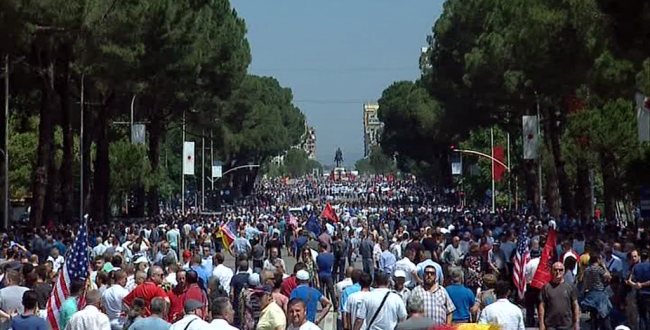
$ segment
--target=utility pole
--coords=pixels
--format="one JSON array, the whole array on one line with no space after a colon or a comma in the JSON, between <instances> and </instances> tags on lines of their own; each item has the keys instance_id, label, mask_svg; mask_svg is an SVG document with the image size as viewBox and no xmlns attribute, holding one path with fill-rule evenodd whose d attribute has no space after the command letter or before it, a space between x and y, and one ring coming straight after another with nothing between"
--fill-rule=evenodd
<instances>
[{"instance_id":1,"label":"utility pole","mask_svg":"<svg viewBox=\"0 0 650 330\"><path fill-rule=\"evenodd\" d=\"M80 146L79 152L80 154L80 209L79 213L80 217L80 221L83 220L84 214L84 151L84 91L84 84L85 74L82 74L81 78L80 95L80 136L79 140Z\"/></svg>"},{"instance_id":2,"label":"utility pole","mask_svg":"<svg viewBox=\"0 0 650 330\"><path fill-rule=\"evenodd\" d=\"M4 72L5 76L5 139L4 154L5 158L4 171L4 180L5 178L4 187L4 228L7 230L9 227L9 206L10 204L9 187L9 121L9 57L7 54L5 57L5 68Z\"/></svg>"},{"instance_id":3,"label":"utility pole","mask_svg":"<svg viewBox=\"0 0 650 330\"><path fill-rule=\"evenodd\" d=\"M538 168L538 176L539 198L539 212L541 215L543 197L542 176L541 155L539 152L539 142L541 138L541 120L540 107L539 100L537 96L537 92L535 92L536 97L537 109L537 126L538 146L536 146L537 150L538 150L537 154Z\"/></svg>"},{"instance_id":4,"label":"utility pole","mask_svg":"<svg viewBox=\"0 0 650 330\"><path fill-rule=\"evenodd\" d=\"M181 210L183 215L185 212L185 205L184 196L185 186L185 182L184 175L185 177L184 161L185 163L184 154L184 150L182 153L182 164L181 168L182 176L181 174L182 180L181 202ZM185 111L185 110L183 111L182 124L182 139L183 151L185 147L186 132Z\"/></svg>"},{"instance_id":5,"label":"utility pole","mask_svg":"<svg viewBox=\"0 0 650 330\"><path fill-rule=\"evenodd\" d=\"M211 128L210 135L210 146L211 150L210 152L211 160L210 165L211 163L211 181L210 179L211 185L211 190L213 194L214 192L214 177L213 179L214 174L212 172L214 164L214 158L213 139L213 131Z\"/></svg>"},{"instance_id":6,"label":"utility pole","mask_svg":"<svg viewBox=\"0 0 650 330\"><path fill-rule=\"evenodd\" d=\"M492 161L491 159L492 169L491 177L492 189L491 193L492 201L492 207L491 209L492 213L495 213L495 201L496 201L494 172L495 170L494 153L494 131L492 127L490 132L491 136L491 151Z\"/></svg>"},{"instance_id":7,"label":"utility pole","mask_svg":"<svg viewBox=\"0 0 650 330\"><path fill-rule=\"evenodd\" d=\"M201 206L202 211L205 207L205 136L205 131L203 128L202 133L202 168L201 179L202 177L201 184L202 193Z\"/></svg>"},{"instance_id":8,"label":"utility pole","mask_svg":"<svg viewBox=\"0 0 650 330\"><path fill-rule=\"evenodd\" d=\"M512 174L509 170L508 179L508 209L511 210L512 204L512 178ZM511 168L510 147L510 137L509 133L506 133L507 141L507 163L509 168Z\"/></svg>"}]
</instances>

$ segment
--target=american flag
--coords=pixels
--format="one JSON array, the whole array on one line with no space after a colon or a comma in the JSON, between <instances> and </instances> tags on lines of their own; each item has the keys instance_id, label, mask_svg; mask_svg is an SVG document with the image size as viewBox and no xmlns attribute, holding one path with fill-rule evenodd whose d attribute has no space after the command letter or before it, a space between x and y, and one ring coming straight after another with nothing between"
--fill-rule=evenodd
<instances>
[{"instance_id":1,"label":"american flag","mask_svg":"<svg viewBox=\"0 0 650 330\"><path fill-rule=\"evenodd\" d=\"M518 291L519 298L523 300L526 289L525 266L530 259L529 246L529 240L527 234L526 226L522 226L520 234L517 241L516 253L514 261L513 282Z\"/></svg>"},{"instance_id":2,"label":"american flag","mask_svg":"<svg viewBox=\"0 0 650 330\"><path fill-rule=\"evenodd\" d=\"M48 300L47 309L47 319L52 330L59 330L59 319L60 309L64 302L70 295L69 289L72 282L77 279L87 279L89 274L87 250L87 219L85 216L81 222L72 251L67 257L65 263L60 271L51 296ZM83 299L79 299L79 304L81 308L84 303Z\"/></svg>"}]
</instances>

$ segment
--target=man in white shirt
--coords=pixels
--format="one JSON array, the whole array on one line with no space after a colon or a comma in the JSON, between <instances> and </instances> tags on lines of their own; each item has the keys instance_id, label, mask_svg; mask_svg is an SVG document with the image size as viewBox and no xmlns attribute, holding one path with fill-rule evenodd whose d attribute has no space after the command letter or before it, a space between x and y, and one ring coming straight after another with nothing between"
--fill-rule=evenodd
<instances>
[{"instance_id":1,"label":"man in white shirt","mask_svg":"<svg viewBox=\"0 0 650 330\"><path fill-rule=\"evenodd\" d=\"M110 322L107 316L100 311L101 301L101 296L99 291L95 290L92 290L86 293L86 307L82 310L75 313L67 324L65 330L85 330L89 329L100 330L111 330Z\"/></svg>"},{"instance_id":2,"label":"man in white shirt","mask_svg":"<svg viewBox=\"0 0 650 330\"><path fill-rule=\"evenodd\" d=\"M415 287L420 281L417 274L417 266L411 261L415 259L415 250L411 249L406 249L406 257L398 261L395 265L394 270L396 271L400 270L405 272L406 276L405 285L406 287L411 288Z\"/></svg>"},{"instance_id":3,"label":"man in white shirt","mask_svg":"<svg viewBox=\"0 0 650 330\"><path fill-rule=\"evenodd\" d=\"M213 301L211 310L213 319L211 323L212 329L227 330L239 330L231 325L234 319L235 312L230 301L228 297L218 297Z\"/></svg>"},{"instance_id":4,"label":"man in white shirt","mask_svg":"<svg viewBox=\"0 0 650 330\"><path fill-rule=\"evenodd\" d=\"M58 272L65 262L65 261L64 257L60 255L60 251L57 247L53 247L51 250L51 255L46 260L52 262L53 266L53 271Z\"/></svg>"},{"instance_id":5,"label":"man in white shirt","mask_svg":"<svg viewBox=\"0 0 650 330\"><path fill-rule=\"evenodd\" d=\"M223 265L225 259L223 253L216 253L213 259L215 266L211 275L219 279L219 282L224 290L226 290L226 292L230 292L230 283L233 276L233 272L230 268Z\"/></svg>"},{"instance_id":6,"label":"man in white shirt","mask_svg":"<svg viewBox=\"0 0 650 330\"><path fill-rule=\"evenodd\" d=\"M377 330L394 329L398 322L404 320L407 316L405 304L401 297L391 291L388 287L390 280L388 276L380 272L375 277L376 289L365 296L357 311L357 318L355 322L354 330L360 330L365 322L367 330Z\"/></svg>"},{"instance_id":7,"label":"man in white shirt","mask_svg":"<svg viewBox=\"0 0 650 330\"><path fill-rule=\"evenodd\" d=\"M510 287L508 283L504 281L499 281L497 285L496 292L498 300L495 302L485 307L479 316L478 323L498 325L502 330L525 330L524 320L521 308L511 303L508 299L510 291Z\"/></svg>"},{"instance_id":8,"label":"man in white shirt","mask_svg":"<svg viewBox=\"0 0 650 330\"><path fill-rule=\"evenodd\" d=\"M168 330L202 330L210 328L210 324L206 322L196 315L197 310L203 309L203 304L197 300L189 299L184 304L184 309L185 313L184 317L174 323Z\"/></svg>"},{"instance_id":9,"label":"man in white shirt","mask_svg":"<svg viewBox=\"0 0 650 330\"><path fill-rule=\"evenodd\" d=\"M530 254L531 258L524 267L527 288L525 293L524 300L526 311L526 321L525 323L527 327L535 327L535 315L539 298L539 294L540 290L531 286L531 283L540 261L540 250L531 250Z\"/></svg>"},{"instance_id":10,"label":"man in white shirt","mask_svg":"<svg viewBox=\"0 0 650 330\"><path fill-rule=\"evenodd\" d=\"M129 294L129 291L125 288L127 280L127 276L125 272L121 270L117 270L113 274L115 282L112 286L104 291L101 296L101 301L103 306L110 321L118 319L122 311L123 299L125 297Z\"/></svg>"},{"instance_id":11,"label":"man in white shirt","mask_svg":"<svg viewBox=\"0 0 650 330\"><path fill-rule=\"evenodd\" d=\"M345 329L354 329L354 324L351 322L356 321L358 316L358 312L359 308L363 302L365 296L370 293L372 281L372 277L368 273L363 273L360 279L359 283L361 286L361 291L351 294L348 298L346 302L346 306L343 306L343 316L344 320L343 327ZM365 325L361 328L366 329Z\"/></svg>"}]
</instances>

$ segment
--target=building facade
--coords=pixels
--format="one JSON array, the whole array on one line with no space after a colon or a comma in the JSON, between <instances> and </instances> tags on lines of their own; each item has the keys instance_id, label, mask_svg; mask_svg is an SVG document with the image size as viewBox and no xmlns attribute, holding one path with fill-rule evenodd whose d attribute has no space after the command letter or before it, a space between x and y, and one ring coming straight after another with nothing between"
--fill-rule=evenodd
<instances>
[{"instance_id":1,"label":"building facade","mask_svg":"<svg viewBox=\"0 0 650 330\"><path fill-rule=\"evenodd\" d=\"M380 140L384 124L380 121L378 117L378 113L379 105L375 103L363 104L363 114L364 136L364 157L368 157L371 151L373 146L378 145Z\"/></svg>"},{"instance_id":2,"label":"building facade","mask_svg":"<svg viewBox=\"0 0 650 330\"><path fill-rule=\"evenodd\" d=\"M304 139L303 140L303 144L302 148L307 154L309 158L315 160L316 158L316 132L314 127L312 126L307 126L306 131L306 135Z\"/></svg>"}]
</instances>

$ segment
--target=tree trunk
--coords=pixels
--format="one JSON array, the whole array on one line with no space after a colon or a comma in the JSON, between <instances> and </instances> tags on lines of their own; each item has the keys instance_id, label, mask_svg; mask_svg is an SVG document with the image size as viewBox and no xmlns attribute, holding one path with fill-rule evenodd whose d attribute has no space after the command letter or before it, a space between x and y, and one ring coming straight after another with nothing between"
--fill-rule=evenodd
<instances>
[{"instance_id":1,"label":"tree trunk","mask_svg":"<svg viewBox=\"0 0 650 330\"><path fill-rule=\"evenodd\" d=\"M46 65L41 65L42 69L41 77L42 81L41 92L41 100L39 124L39 135L37 153L37 160L33 175L32 198L32 202L30 216L30 222L33 227L40 227L43 223L43 214L47 190L49 169L52 159L52 147L54 135L54 128L52 122L52 118L55 111L54 106L55 102L54 79L54 64L50 62Z\"/></svg>"},{"instance_id":2,"label":"tree trunk","mask_svg":"<svg viewBox=\"0 0 650 330\"><path fill-rule=\"evenodd\" d=\"M96 157L94 165L95 170L94 175L93 204L92 212L94 220L100 223L104 223L108 220L110 213L109 205L110 191L110 174L109 151L108 120L109 112L108 107L103 107L98 114L96 129L97 134L96 139Z\"/></svg>"},{"instance_id":3,"label":"tree trunk","mask_svg":"<svg viewBox=\"0 0 650 330\"><path fill-rule=\"evenodd\" d=\"M70 220L74 217L74 183L76 182L73 175L74 153L73 115L69 96L70 74L70 63L71 51L68 46L62 46L65 48L63 52L65 55L61 64L62 76L57 85L57 92L59 96L61 111L61 124L63 136L63 155L60 174L61 190L61 203L63 210L63 219Z\"/></svg>"},{"instance_id":4,"label":"tree trunk","mask_svg":"<svg viewBox=\"0 0 650 330\"><path fill-rule=\"evenodd\" d=\"M590 170L588 162L581 157L578 157L577 164L576 182L575 197L575 201L576 209L578 210L580 218L584 221L591 218L591 205L593 198L591 195L590 182Z\"/></svg>"},{"instance_id":5,"label":"tree trunk","mask_svg":"<svg viewBox=\"0 0 650 330\"><path fill-rule=\"evenodd\" d=\"M615 166L615 159L612 154L601 152L600 157L602 175L604 187L604 197L605 215L607 219L613 219L616 215L616 206L617 188L618 184L616 179Z\"/></svg>"},{"instance_id":6,"label":"tree trunk","mask_svg":"<svg viewBox=\"0 0 650 330\"><path fill-rule=\"evenodd\" d=\"M155 177L159 177L160 169L160 142L162 131L162 124L157 116L152 116L150 125L149 126L149 150L148 154L152 172L155 174ZM159 184L158 180L155 180L150 188L148 196L148 211L150 217L159 213Z\"/></svg>"},{"instance_id":7,"label":"tree trunk","mask_svg":"<svg viewBox=\"0 0 650 330\"><path fill-rule=\"evenodd\" d=\"M550 148L553 155L555 168L556 173L561 205L563 214L575 214L575 211L568 176L565 169L565 162L563 158L560 141L562 134L562 116L557 116L554 111L550 110L549 120L547 125L549 134Z\"/></svg>"},{"instance_id":8,"label":"tree trunk","mask_svg":"<svg viewBox=\"0 0 650 330\"><path fill-rule=\"evenodd\" d=\"M61 191L59 183L61 182L59 169L54 159L52 159L48 171L48 183L46 189L46 196L43 211L44 224L52 220L56 223L61 223L69 219L61 217ZM53 154L55 153L57 148L53 146Z\"/></svg>"},{"instance_id":9,"label":"tree trunk","mask_svg":"<svg viewBox=\"0 0 650 330\"><path fill-rule=\"evenodd\" d=\"M556 219L560 216L561 212L559 200L558 187L558 180L556 170L552 162L550 166L545 166L544 169L546 176L546 203L548 210L549 214Z\"/></svg>"}]
</instances>

